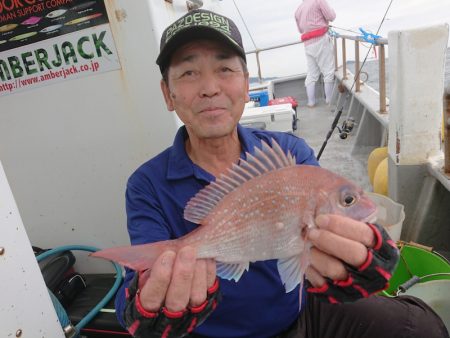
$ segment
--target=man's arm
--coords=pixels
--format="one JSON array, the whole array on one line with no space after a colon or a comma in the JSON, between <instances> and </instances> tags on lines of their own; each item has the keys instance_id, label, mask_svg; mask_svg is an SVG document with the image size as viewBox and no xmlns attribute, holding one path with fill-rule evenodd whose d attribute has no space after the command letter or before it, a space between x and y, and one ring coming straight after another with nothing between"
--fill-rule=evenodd
<instances>
[{"instance_id":1,"label":"man's arm","mask_svg":"<svg viewBox=\"0 0 450 338\"><path fill-rule=\"evenodd\" d=\"M297 8L297 9L294 16L296 23L297 28L300 34L304 33L300 27L301 16L302 4Z\"/></svg>"},{"instance_id":2,"label":"man's arm","mask_svg":"<svg viewBox=\"0 0 450 338\"><path fill-rule=\"evenodd\" d=\"M326 0L317 0L321 11L325 19L330 22L330 21L334 21L336 17L336 14L334 10L329 5Z\"/></svg>"}]
</instances>

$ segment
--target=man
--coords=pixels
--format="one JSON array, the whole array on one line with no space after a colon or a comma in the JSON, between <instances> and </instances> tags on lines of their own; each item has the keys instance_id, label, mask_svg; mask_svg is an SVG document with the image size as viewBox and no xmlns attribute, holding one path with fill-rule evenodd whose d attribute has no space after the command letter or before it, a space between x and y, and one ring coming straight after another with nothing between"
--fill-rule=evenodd
<instances>
[{"instance_id":1,"label":"man","mask_svg":"<svg viewBox=\"0 0 450 338\"><path fill-rule=\"evenodd\" d=\"M314 247L311 254L311 265L306 274L311 286L309 290L315 294L299 305L299 286L287 294L278 275L276 261L254 262L238 282L217 279L215 262L211 260L197 260L193 247L183 247L176 253L169 250L159 255L150 271L139 272L127 271L125 282L116 299L116 308L119 320L136 337L266 337L361 337L387 337L390 332L396 335L412 320L408 333L416 330L416 326L433 326L427 337L443 337L443 325L424 304L414 301L392 301L378 296L352 304L330 305L329 301L344 302L368 295L383 287L387 279L375 271L383 265L377 255L381 246L394 255L384 257L388 263L396 262L397 256L381 228L334 215L329 215L316 218L318 228L309 232L308 236ZM169 111L175 111L184 124L179 130L172 146L141 166L129 179L126 196L129 235L133 245L178 238L199 226L183 219L183 211L186 203L200 190L256 146L260 147L262 139L270 144L273 137L285 151L290 151L299 163L317 165L313 152L302 139L290 134L246 129L237 124L249 99L249 82L245 56L239 31L231 20L218 14L203 10L195 10L182 17L164 31L157 63L160 67L162 75L161 88ZM361 274L352 267L359 267L366 278L355 295L348 292L354 284L349 275L354 274L356 280ZM392 318L380 317L388 311L392 314ZM385 322L388 327L380 331L379 327ZM419 315L418 305L425 309ZM373 267L366 271L364 265Z\"/></svg>"},{"instance_id":2,"label":"man","mask_svg":"<svg viewBox=\"0 0 450 338\"><path fill-rule=\"evenodd\" d=\"M329 22L334 20L336 16L334 11L325 0L303 0L302 4L298 7L295 13L295 18L299 32L302 34L301 38L304 43L305 53L307 61L307 75L305 81L308 101L307 106L312 107L316 104L315 93L315 85L319 78L321 73L323 74L325 95L326 103L330 103L333 87L335 67L333 53L333 45L330 38L327 34Z\"/></svg>"}]
</instances>

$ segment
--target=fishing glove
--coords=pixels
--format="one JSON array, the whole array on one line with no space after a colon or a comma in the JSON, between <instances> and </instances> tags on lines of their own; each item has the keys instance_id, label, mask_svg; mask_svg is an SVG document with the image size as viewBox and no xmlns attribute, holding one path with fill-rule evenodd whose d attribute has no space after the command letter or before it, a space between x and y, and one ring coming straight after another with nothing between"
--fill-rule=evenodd
<instances>
[{"instance_id":1,"label":"fishing glove","mask_svg":"<svg viewBox=\"0 0 450 338\"><path fill-rule=\"evenodd\" d=\"M345 264L349 275L346 281L339 281L328 279L326 283L321 288L315 288L308 282L309 286L307 291L316 295L319 299L327 301L331 303L341 303L352 302L361 298L366 298L387 288L389 280L399 260L399 250L382 226L375 224L366 223L374 231L376 242L373 248L369 248L366 261L358 268Z\"/></svg>"},{"instance_id":2,"label":"fishing glove","mask_svg":"<svg viewBox=\"0 0 450 338\"><path fill-rule=\"evenodd\" d=\"M126 306L124 316L124 320L127 326L127 329L133 337L140 338L174 338L183 337L187 335L203 322L216 307L221 297L219 289L219 282L217 277L212 287L208 289L207 298L204 303L196 307L189 307L182 311L178 312L170 312L163 306L159 311L155 312L146 311L142 306L139 299L138 280L137 272L126 291Z\"/></svg>"}]
</instances>

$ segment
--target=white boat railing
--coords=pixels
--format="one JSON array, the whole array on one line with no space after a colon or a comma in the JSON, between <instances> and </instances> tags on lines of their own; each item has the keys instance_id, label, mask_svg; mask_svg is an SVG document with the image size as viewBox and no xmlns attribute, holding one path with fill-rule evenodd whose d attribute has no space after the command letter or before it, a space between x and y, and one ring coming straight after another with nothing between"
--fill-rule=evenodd
<instances>
[{"instance_id":1,"label":"white boat railing","mask_svg":"<svg viewBox=\"0 0 450 338\"><path fill-rule=\"evenodd\" d=\"M303 43L302 41L295 41L297 42L293 42L284 44L280 44L269 47L263 48L255 48L254 50L246 51L246 54L255 54L256 58L259 82L262 83L263 81L261 68L260 55L261 52L287 47L300 44L304 44Z\"/></svg>"},{"instance_id":2,"label":"white boat railing","mask_svg":"<svg viewBox=\"0 0 450 338\"><path fill-rule=\"evenodd\" d=\"M360 55L359 51L361 42L367 42L362 36L356 36L336 34L334 37L335 67L336 72L339 70L338 55L338 39L341 39L342 46L341 50L342 54L342 75L343 79L347 79L347 59L346 40L353 40L355 47L355 62L354 69L355 92L359 92L361 89L360 75L361 71ZM374 48L378 48L379 58L379 113L387 113L386 96L386 66L385 47L388 43L387 39L381 38L377 38L374 42Z\"/></svg>"}]
</instances>

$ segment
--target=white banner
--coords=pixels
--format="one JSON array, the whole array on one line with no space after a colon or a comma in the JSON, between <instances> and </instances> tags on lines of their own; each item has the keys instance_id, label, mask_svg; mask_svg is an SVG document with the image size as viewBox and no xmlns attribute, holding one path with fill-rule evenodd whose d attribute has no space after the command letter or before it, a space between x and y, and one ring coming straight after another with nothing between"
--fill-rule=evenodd
<instances>
[{"instance_id":1,"label":"white banner","mask_svg":"<svg viewBox=\"0 0 450 338\"><path fill-rule=\"evenodd\" d=\"M120 64L103 1L90 1L84 2L72 0L54 1L29 1L25 3L11 2L8 7L0 0L0 26L0 97L21 91L43 86L49 84L82 77L97 73L120 69Z\"/></svg>"},{"instance_id":2,"label":"white banner","mask_svg":"<svg viewBox=\"0 0 450 338\"><path fill-rule=\"evenodd\" d=\"M8 95L17 92L71 79L79 78L97 73L120 69L120 65L109 24L99 26L61 36L6 52L0 53L0 96Z\"/></svg>"}]
</instances>

